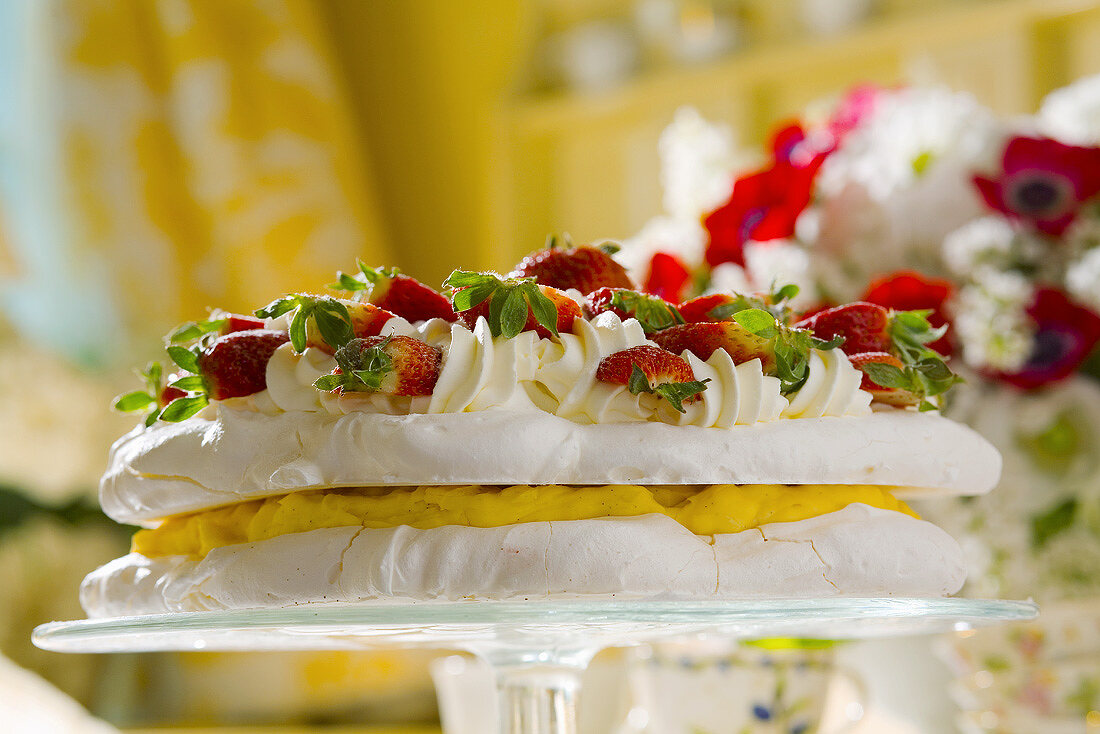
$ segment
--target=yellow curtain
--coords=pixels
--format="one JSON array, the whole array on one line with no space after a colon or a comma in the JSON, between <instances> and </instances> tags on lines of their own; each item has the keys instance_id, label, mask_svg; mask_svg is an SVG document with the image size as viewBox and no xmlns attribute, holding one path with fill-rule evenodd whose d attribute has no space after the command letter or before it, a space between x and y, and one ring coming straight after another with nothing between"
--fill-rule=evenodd
<instances>
[{"instance_id":1,"label":"yellow curtain","mask_svg":"<svg viewBox=\"0 0 1100 734\"><path fill-rule=\"evenodd\" d=\"M58 65L60 156L75 247L107 261L120 308L152 328L203 315L202 307L253 308L286 291L314 289L332 280L335 269L352 267L356 256L381 264L391 261L344 88L313 0L56 0L48 26Z\"/></svg>"}]
</instances>

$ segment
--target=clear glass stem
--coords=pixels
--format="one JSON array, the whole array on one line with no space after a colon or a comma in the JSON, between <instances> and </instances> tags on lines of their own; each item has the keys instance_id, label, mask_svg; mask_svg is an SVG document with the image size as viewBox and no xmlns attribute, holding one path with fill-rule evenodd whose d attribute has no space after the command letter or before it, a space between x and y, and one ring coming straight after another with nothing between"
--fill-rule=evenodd
<instances>
[{"instance_id":1,"label":"clear glass stem","mask_svg":"<svg viewBox=\"0 0 1100 734\"><path fill-rule=\"evenodd\" d=\"M581 670L571 667L541 667L529 669L516 669L506 668L497 670L497 685L500 715L500 734L577 734L577 696L579 691Z\"/></svg>"}]
</instances>

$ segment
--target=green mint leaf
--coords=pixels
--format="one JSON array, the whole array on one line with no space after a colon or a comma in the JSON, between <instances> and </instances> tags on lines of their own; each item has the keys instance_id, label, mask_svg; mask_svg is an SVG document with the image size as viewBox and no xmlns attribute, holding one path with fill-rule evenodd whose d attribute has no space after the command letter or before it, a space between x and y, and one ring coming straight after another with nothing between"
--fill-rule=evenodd
<instances>
[{"instance_id":1,"label":"green mint leaf","mask_svg":"<svg viewBox=\"0 0 1100 734\"><path fill-rule=\"evenodd\" d=\"M302 304L303 300L309 299L309 297L298 294L293 294L282 297L255 311L254 315L260 318L275 318L291 311Z\"/></svg>"},{"instance_id":2,"label":"green mint leaf","mask_svg":"<svg viewBox=\"0 0 1100 734\"><path fill-rule=\"evenodd\" d=\"M159 392L160 383L162 379L163 371L162 365L158 361L154 361L147 364L146 368L139 373L146 381L152 389L153 392Z\"/></svg>"},{"instance_id":3,"label":"green mint leaf","mask_svg":"<svg viewBox=\"0 0 1100 734\"><path fill-rule=\"evenodd\" d=\"M376 284L382 279L391 279L397 276L401 271L396 267L385 268L383 267L372 267L368 266L361 260L357 260L357 266L366 279L372 284Z\"/></svg>"},{"instance_id":4,"label":"green mint leaf","mask_svg":"<svg viewBox=\"0 0 1100 734\"><path fill-rule=\"evenodd\" d=\"M471 271L454 270L443 283L444 287L455 290L484 284L487 282L499 282L500 280L494 274Z\"/></svg>"},{"instance_id":5,"label":"green mint leaf","mask_svg":"<svg viewBox=\"0 0 1100 734\"><path fill-rule=\"evenodd\" d=\"M149 412L144 422L145 427L151 427L160 417L161 410L159 407Z\"/></svg>"},{"instance_id":6,"label":"green mint leaf","mask_svg":"<svg viewBox=\"0 0 1100 734\"><path fill-rule=\"evenodd\" d=\"M772 296L772 301L777 304L791 300L799 294L800 290L799 286L792 284L786 284L775 291Z\"/></svg>"},{"instance_id":7,"label":"green mint leaf","mask_svg":"<svg viewBox=\"0 0 1100 734\"><path fill-rule=\"evenodd\" d=\"M686 412L683 406L683 401L705 391L709 378L705 380L676 383L666 383L656 386L653 391L669 402L673 408L682 413Z\"/></svg>"},{"instance_id":8,"label":"green mint leaf","mask_svg":"<svg viewBox=\"0 0 1100 734\"><path fill-rule=\"evenodd\" d=\"M295 314L290 323L288 330L288 335L295 352L300 353L305 351L307 344L307 321L312 309L312 305L300 304Z\"/></svg>"},{"instance_id":9,"label":"green mint leaf","mask_svg":"<svg viewBox=\"0 0 1100 734\"><path fill-rule=\"evenodd\" d=\"M1053 538L1072 526L1078 511L1078 502L1076 498L1071 498L1032 519L1031 538L1033 548L1037 550L1042 548Z\"/></svg>"},{"instance_id":10,"label":"green mint leaf","mask_svg":"<svg viewBox=\"0 0 1100 734\"><path fill-rule=\"evenodd\" d=\"M199 322L188 322L178 327L165 337L166 341L169 343L175 344L192 341L209 333L220 331L226 325L227 319L213 319Z\"/></svg>"},{"instance_id":11,"label":"green mint leaf","mask_svg":"<svg viewBox=\"0 0 1100 734\"><path fill-rule=\"evenodd\" d=\"M381 389L382 382L385 375L389 370L356 370L351 374L355 378L355 382L348 385L349 389L364 391L377 391Z\"/></svg>"},{"instance_id":12,"label":"green mint leaf","mask_svg":"<svg viewBox=\"0 0 1100 734\"><path fill-rule=\"evenodd\" d=\"M322 298L317 301L312 311L313 318L323 340L334 349L338 349L351 340L354 336L350 315L345 305L332 298Z\"/></svg>"},{"instance_id":13,"label":"green mint leaf","mask_svg":"<svg viewBox=\"0 0 1100 734\"><path fill-rule=\"evenodd\" d=\"M115 410L122 412L132 412L146 409L152 405L156 405L158 401L154 396L142 391L136 391L121 395L116 397L113 406Z\"/></svg>"},{"instance_id":14,"label":"green mint leaf","mask_svg":"<svg viewBox=\"0 0 1100 734\"><path fill-rule=\"evenodd\" d=\"M826 341L818 338L811 335L810 339L810 343L813 348L824 351L833 349L841 346L847 338L839 334L834 336L831 340Z\"/></svg>"},{"instance_id":15,"label":"green mint leaf","mask_svg":"<svg viewBox=\"0 0 1100 734\"><path fill-rule=\"evenodd\" d=\"M333 283L328 284L328 288L334 290L350 292L356 292L368 288L368 283L362 281L340 270L337 274L337 281Z\"/></svg>"},{"instance_id":16,"label":"green mint leaf","mask_svg":"<svg viewBox=\"0 0 1100 734\"><path fill-rule=\"evenodd\" d=\"M168 385L187 392L195 392L206 391L207 387L205 380L199 375L190 375L178 379Z\"/></svg>"},{"instance_id":17,"label":"green mint leaf","mask_svg":"<svg viewBox=\"0 0 1100 734\"><path fill-rule=\"evenodd\" d=\"M598 246L597 248L609 256L612 256L621 251L621 245L611 241L605 241Z\"/></svg>"},{"instance_id":18,"label":"green mint leaf","mask_svg":"<svg viewBox=\"0 0 1100 734\"><path fill-rule=\"evenodd\" d=\"M527 320L529 311L526 296L524 290L517 287L506 294L502 292L491 304L490 315L490 323L500 323L499 332L507 338L512 338L521 332ZM501 302L499 309L492 308L497 302ZM497 309L499 313L494 313Z\"/></svg>"},{"instance_id":19,"label":"green mint leaf","mask_svg":"<svg viewBox=\"0 0 1100 734\"><path fill-rule=\"evenodd\" d=\"M648 379L645 374L637 364L633 364L631 374L628 380L627 386L630 393L636 395L640 393L652 393L653 389L650 384Z\"/></svg>"},{"instance_id":20,"label":"green mint leaf","mask_svg":"<svg viewBox=\"0 0 1100 734\"><path fill-rule=\"evenodd\" d=\"M627 290L616 290L611 297L610 305L637 319L646 333L652 333L685 322L678 308L658 297Z\"/></svg>"},{"instance_id":21,"label":"green mint leaf","mask_svg":"<svg viewBox=\"0 0 1100 734\"><path fill-rule=\"evenodd\" d=\"M925 412L938 410L938 406L931 402L927 400L922 400L919 405L919 412Z\"/></svg>"},{"instance_id":22,"label":"green mint leaf","mask_svg":"<svg viewBox=\"0 0 1100 734\"><path fill-rule=\"evenodd\" d=\"M732 319L751 333L764 338L770 338L776 335L776 317L765 309L751 308L734 313Z\"/></svg>"},{"instance_id":23,"label":"green mint leaf","mask_svg":"<svg viewBox=\"0 0 1100 734\"><path fill-rule=\"evenodd\" d=\"M891 364L876 362L860 364L860 369L876 384L882 387L909 390L913 387L913 382L910 376L903 370Z\"/></svg>"},{"instance_id":24,"label":"green mint leaf","mask_svg":"<svg viewBox=\"0 0 1100 734\"><path fill-rule=\"evenodd\" d=\"M344 386L347 381L347 375L343 374L329 374L319 377L313 384L314 387L323 391L330 392Z\"/></svg>"},{"instance_id":25,"label":"green mint leaf","mask_svg":"<svg viewBox=\"0 0 1100 734\"><path fill-rule=\"evenodd\" d=\"M543 326L555 336L559 336L557 325L558 312L555 303L541 291L533 281L520 286L526 291L527 299L530 308L530 312L534 317L537 323Z\"/></svg>"},{"instance_id":26,"label":"green mint leaf","mask_svg":"<svg viewBox=\"0 0 1100 734\"><path fill-rule=\"evenodd\" d=\"M181 346L168 346L166 350L169 356L179 367L188 372L197 373L201 371L198 364L198 352Z\"/></svg>"},{"instance_id":27,"label":"green mint leaf","mask_svg":"<svg viewBox=\"0 0 1100 734\"><path fill-rule=\"evenodd\" d=\"M204 395L198 395L198 396L179 398L175 400L163 409L160 414L160 419L169 422L178 422L186 419L196 414L209 404L208 398Z\"/></svg>"},{"instance_id":28,"label":"green mint leaf","mask_svg":"<svg viewBox=\"0 0 1100 734\"><path fill-rule=\"evenodd\" d=\"M339 376L342 381L337 385L347 391L376 391L380 389L384 377L394 369L393 359L384 351L392 339L388 338L373 346L367 347L367 341L363 339L353 339L336 351L334 357L343 374Z\"/></svg>"}]
</instances>

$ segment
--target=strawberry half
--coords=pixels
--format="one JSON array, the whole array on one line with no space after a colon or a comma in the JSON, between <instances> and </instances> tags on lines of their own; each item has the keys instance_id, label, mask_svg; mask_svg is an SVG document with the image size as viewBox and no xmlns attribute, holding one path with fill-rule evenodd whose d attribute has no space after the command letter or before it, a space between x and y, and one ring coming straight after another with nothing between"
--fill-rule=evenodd
<instances>
[{"instance_id":1,"label":"strawberry half","mask_svg":"<svg viewBox=\"0 0 1100 734\"><path fill-rule=\"evenodd\" d=\"M723 293L716 293L693 298L680 304L678 308L685 322L692 323L707 322L724 320L724 318L711 313L715 308L735 303L735 296Z\"/></svg>"},{"instance_id":2,"label":"strawberry half","mask_svg":"<svg viewBox=\"0 0 1100 734\"><path fill-rule=\"evenodd\" d=\"M219 400L250 395L266 389L266 367L274 351L290 339L285 332L259 329L232 333L215 339L197 355L198 374L205 380L207 394L211 399Z\"/></svg>"},{"instance_id":3,"label":"strawberry half","mask_svg":"<svg viewBox=\"0 0 1100 734\"><path fill-rule=\"evenodd\" d=\"M440 318L453 323L457 318L449 300L445 296L410 276L403 274L396 268L372 268L359 261L357 263L361 276L351 276L342 272L338 273L338 281L328 286L333 289L360 293L359 299L403 317L410 322L425 321L434 318Z\"/></svg>"},{"instance_id":4,"label":"strawberry half","mask_svg":"<svg viewBox=\"0 0 1100 734\"><path fill-rule=\"evenodd\" d=\"M380 392L397 396L426 396L432 394L441 369L442 353L440 349L421 340L405 336L374 337L351 340L335 353L337 367L332 374L321 377L313 384L319 389L340 394L347 392Z\"/></svg>"},{"instance_id":5,"label":"strawberry half","mask_svg":"<svg viewBox=\"0 0 1100 734\"><path fill-rule=\"evenodd\" d=\"M764 372L769 373L775 369L776 363L774 350L769 339L758 336L734 321L689 323L671 327L654 334L651 339L663 348L677 355L686 350L705 362L718 349L724 349L736 365L760 358Z\"/></svg>"},{"instance_id":6,"label":"strawberry half","mask_svg":"<svg viewBox=\"0 0 1100 734\"><path fill-rule=\"evenodd\" d=\"M888 310L878 305L865 302L855 302L821 311L794 324L795 327L809 329L819 339L830 340L837 336L845 337L840 347L846 354L851 355L869 352L889 352L892 344L889 328L890 324L890 314Z\"/></svg>"},{"instance_id":7,"label":"strawberry half","mask_svg":"<svg viewBox=\"0 0 1100 734\"><path fill-rule=\"evenodd\" d=\"M860 388L872 394L874 401L901 407L915 405L921 402L920 396L910 391L896 387L885 387L875 382L872 378L877 368L873 365L888 365L899 370L903 370L904 366L901 360L895 356L886 352L865 352L849 356L850 363L864 372ZM888 382L891 378L878 375L879 379ZM892 374L893 370L887 370Z\"/></svg>"},{"instance_id":8,"label":"strawberry half","mask_svg":"<svg viewBox=\"0 0 1100 734\"><path fill-rule=\"evenodd\" d=\"M598 246L584 245L571 247L567 239L565 247L559 247L556 238L551 237L547 248L531 254L524 258L508 276L512 278L534 278L538 283L562 290L576 289L583 293L589 293L602 287L633 289L634 285L624 267L611 257L618 250L617 246L609 244Z\"/></svg>"},{"instance_id":9,"label":"strawberry half","mask_svg":"<svg viewBox=\"0 0 1100 734\"><path fill-rule=\"evenodd\" d=\"M642 345L613 353L600 362L596 374L598 380L612 384L626 385L632 394L653 393L665 398L678 412L684 412L683 402L692 400L705 389L707 380L697 382L691 367L682 357L652 345Z\"/></svg>"},{"instance_id":10,"label":"strawberry half","mask_svg":"<svg viewBox=\"0 0 1100 734\"><path fill-rule=\"evenodd\" d=\"M586 316L591 319L601 313L610 311L615 314L622 320L629 318L636 318L647 333L652 333L685 322L675 306L658 297L626 289L603 287L586 295Z\"/></svg>"},{"instance_id":11,"label":"strawberry half","mask_svg":"<svg viewBox=\"0 0 1100 734\"><path fill-rule=\"evenodd\" d=\"M460 322L472 331L479 317L485 317L494 337L502 335L509 339L524 331L535 331L542 339L556 336L562 331L572 333L574 319L583 317L581 307L566 294L554 288L538 284L531 278L514 278L502 279L491 273L480 273L455 270L443 284L451 288L452 304Z\"/></svg>"}]
</instances>

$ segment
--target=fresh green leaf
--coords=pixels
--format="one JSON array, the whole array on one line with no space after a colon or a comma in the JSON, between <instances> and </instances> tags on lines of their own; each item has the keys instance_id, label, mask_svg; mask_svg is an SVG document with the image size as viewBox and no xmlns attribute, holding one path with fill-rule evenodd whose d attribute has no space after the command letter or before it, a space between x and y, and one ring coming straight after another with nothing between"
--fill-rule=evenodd
<instances>
[{"instance_id":1,"label":"fresh green leaf","mask_svg":"<svg viewBox=\"0 0 1100 734\"><path fill-rule=\"evenodd\" d=\"M169 422L178 422L186 419L196 414L209 404L208 396L204 395L197 395L197 396L178 398L167 405L160 413L160 419Z\"/></svg>"},{"instance_id":2,"label":"fresh green leaf","mask_svg":"<svg viewBox=\"0 0 1100 734\"><path fill-rule=\"evenodd\" d=\"M597 248L609 256L612 256L621 251L621 245L611 241L605 241L598 246Z\"/></svg>"},{"instance_id":3,"label":"fresh green leaf","mask_svg":"<svg viewBox=\"0 0 1100 734\"><path fill-rule=\"evenodd\" d=\"M354 292L360 291L368 288L369 284L341 271L337 272L337 281L333 283L328 284L328 288L339 291Z\"/></svg>"},{"instance_id":4,"label":"fresh green leaf","mask_svg":"<svg viewBox=\"0 0 1100 734\"><path fill-rule=\"evenodd\" d=\"M792 284L787 284L782 286L772 294L772 301L775 303L780 303L794 299L800 292L799 286Z\"/></svg>"},{"instance_id":5,"label":"fresh green leaf","mask_svg":"<svg viewBox=\"0 0 1100 734\"><path fill-rule=\"evenodd\" d=\"M227 319L211 319L206 321L194 322L188 322L178 327L170 333L165 338L168 343L175 344L189 342L201 337L209 333L218 332L225 326Z\"/></svg>"},{"instance_id":6,"label":"fresh green leaf","mask_svg":"<svg viewBox=\"0 0 1100 734\"><path fill-rule=\"evenodd\" d=\"M342 374L323 376L313 383L320 390L330 391L340 388L344 391L375 391L379 390L386 375L394 369L393 359L384 351L391 339L386 339L373 346L367 346L367 339L353 339L337 350L334 356Z\"/></svg>"},{"instance_id":7,"label":"fresh green leaf","mask_svg":"<svg viewBox=\"0 0 1100 734\"><path fill-rule=\"evenodd\" d=\"M208 388L203 377L199 375L189 375L176 380L168 386L188 392L195 392L204 391Z\"/></svg>"},{"instance_id":8,"label":"fresh green leaf","mask_svg":"<svg viewBox=\"0 0 1100 734\"><path fill-rule=\"evenodd\" d=\"M523 289L517 288L509 292L501 298L497 298L490 306L495 306L497 301L501 303L498 314L493 314L492 307L490 313L493 321L500 324L500 332L507 338L511 338L521 332L527 320L529 311L526 295Z\"/></svg>"},{"instance_id":9,"label":"fresh green leaf","mask_svg":"<svg viewBox=\"0 0 1100 734\"><path fill-rule=\"evenodd\" d=\"M776 334L776 317L766 310L755 308L748 308L733 314L733 320L753 334L766 338L770 338Z\"/></svg>"},{"instance_id":10,"label":"fresh green leaf","mask_svg":"<svg viewBox=\"0 0 1100 734\"><path fill-rule=\"evenodd\" d=\"M557 308L553 301L542 292L535 283L532 281L521 286L525 290L530 311L534 316L536 322L544 327L557 337L559 335L557 324Z\"/></svg>"},{"instance_id":11,"label":"fresh green leaf","mask_svg":"<svg viewBox=\"0 0 1100 734\"><path fill-rule=\"evenodd\" d=\"M638 320L646 333L652 333L685 322L677 307L658 297L627 290L616 290L613 294L610 302L611 306L619 309L626 314Z\"/></svg>"},{"instance_id":12,"label":"fresh green leaf","mask_svg":"<svg viewBox=\"0 0 1100 734\"><path fill-rule=\"evenodd\" d=\"M295 309L302 303L303 300L311 297L300 294L293 294L282 297L255 311L254 315L260 318L276 318Z\"/></svg>"},{"instance_id":13,"label":"fresh green leaf","mask_svg":"<svg viewBox=\"0 0 1100 734\"><path fill-rule=\"evenodd\" d=\"M329 392L342 387L348 380L348 376L344 374L329 374L319 377L313 384L314 387L323 391Z\"/></svg>"},{"instance_id":14,"label":"fresh green leaf","mask_svg":"<svg viewBox=\"0 0 1100 734\"><path fill-rule=\"evenodd\" d=\"M175 364L184 370L194 373L198 373L201 371L198 364L198 351L186 348L187 347L173 345L167 347L166 351Z\"/></svg>"},{"instance_id":15,"label":"fresh green leaf","mask_svg":"<svg viewBox=\"0 0 1100 734\"><path fill-rule=\"evenodd\" d=\"M630 393L636 395L642 393L652 393L653 389L650 384L645 374L637 364L632 364L632 371L627 384Z\"/></svg>"},{"instance_id":16,"label":"fresh green leaf","mask_svg":"<svg viewBox=\"0 0 1100 734\"><path fill-rule=\"evenodd\" d=\"M320 298L314 303L310 313L313 317L322 339L330 346L337 349L344 345L354 337L354 333L349 312L344 304L332 298ZM298 312L301 315L304 308Z\"/></svg>"},{"instance_id":17,"label":"fresh green leaf","mask_svg":"<svg viewBox=\"0 0 1100 734\"><path fill-rule=\"evenodd\" d=\"M159 407L149 412L144 422L145 427L151 427L159 419L160 415L162 409Z\"/></svg>"},{"instance_id":18,"label":"fresh green leaf","mask_svg":"<svg viewBox=\"0 0 1100 734\"><path fill-rule=\"evenodd\" d=\"M653 391L665 399L679 412L684 413L683 401L695 396L707 389L706 383L710 381L709 378L701 381L693 381L678 383L666 383L656 386Z\"/></svg>"},{"instance_id":19,"label":"fresh green leaf","mask_svg":"<svg viewBox=\"0 0 1100 734\"><path fill-rule=\"evenodd\" d=\"M144 391L135 391L116 397L114 404L114 408L121 412L132 412L145 409L152 405L157 405L157 398Z\"/></svg>"},{"instance_id":20,"label":"fresh green leaf","mask_svg":"<svg viewBox=\"0 0 1100 734\"><path fill-rule=\"evenodd\" d=\"M372 267L368 266L361 260L357 260L357 266L367 281L372 284L376 284L383 279L391 279L397 276L401 271L395 267L386 268L382 267Z\"/></svg>"},{"instance_id":21,"label":"fresh green leaf","mask_svg":"<svg viewBox=\"0 0 1100 734\"><path fill-rule=\"evenodd\" d=\"M1076 498L1071 498L1055 506L1043 514L1036 516L1032 519L1031 535L1032 545L1036 550L1040 549L1056 536L1072 526L1078 511L1078 502Z\"/></svg>"},{"instance_id":22,"label":"fresh green leaf","mask_svg":"<svg viewBox=\"0 0 1100 734\"><path fill-rule=\"evenodd\" d=\"M860 369L876 384L882 387L906 390L911 390L914 386L912 378L902 369L891 364L876 362L869 362L860 365Z\"/></svg>"}]
</instances>

